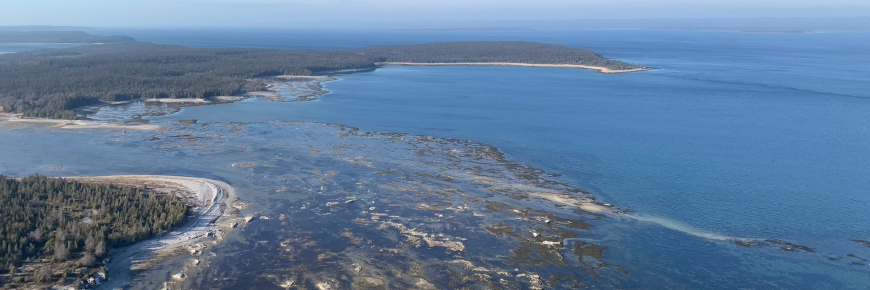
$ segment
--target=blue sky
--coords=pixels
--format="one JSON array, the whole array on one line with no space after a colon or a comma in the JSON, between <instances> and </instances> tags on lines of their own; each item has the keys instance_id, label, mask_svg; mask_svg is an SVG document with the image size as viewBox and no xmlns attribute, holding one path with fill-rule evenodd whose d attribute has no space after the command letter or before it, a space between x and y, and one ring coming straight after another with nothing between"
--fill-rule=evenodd
<instances>
[{"instance_id":1,"label":"blue sky","mask_svg":"<svg viewBox=\"0 0 870 290\"><path fill-rule=\"evenodd\" d=\"M508 20L610 19L629 18L680 18L826 16L870 16L870 0L722 0L718 1L684 0L476 0L238 0L0 0L0 25L76 25L102 27L186 27L209 26L236 27L316 27L321 26L344 27L373 26L442 26L453 24L483 25Z\"/></svg>"}]
</instances>

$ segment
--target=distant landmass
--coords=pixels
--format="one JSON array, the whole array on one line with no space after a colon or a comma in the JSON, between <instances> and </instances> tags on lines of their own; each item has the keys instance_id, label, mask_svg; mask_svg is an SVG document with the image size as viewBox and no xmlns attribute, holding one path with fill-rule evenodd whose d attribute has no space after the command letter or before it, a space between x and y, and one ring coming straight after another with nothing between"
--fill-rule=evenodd
<instances>
[{"instance_id":1,"label":"distant landmass","mask_svg":"<svg viewBox=\"0 0 870 290\"><path fill-rule=\"evenodd\" d=\"M448 25L438 26L443 30L457 27L467 31L472 29L468 27L519 27L542 30L696 30L763 31L794 31L851 30L870 30L870 17L766 17L732 18L649 18L627 19L575 19L539 20L467 21Z\"/></svg>"},{"instance_id":2,"label":"distant landmass","mask_svg":"<svg viewBox=\"0 0 870 290\"><path fill-rule=\"evenodd\" d=\"M139 42L83 46L68 48L31 51L0 55L0 111L21 113L25 116L64 119L76 119L75 109L102 102L157 98L200 98L209 99L219 96L229 96L267 89L267 84L257 78L285 75L308 76L312 75L375 69L382 64L430 65L471 64L546 66L566 66L594 69L604 72L627 72L650 69L643 66L605 58L595 52L578 48L534 42L512 41L480 41L476 42L447 42L412 45L380 46L343 50L291 50L236 48L195 48Z\"/></svg>"},{"instance_id":3,"label":"distant landmass","mask_svg":"<svg viewBox=\"0 0 870 290\"><path fill-rule=\"evenodd\" d=\"M94 28L89 27L77 26L62 26L40 25L24 25L20 26L0 26L0 31L82 31Z\"/></svg>"},{"instance_id":4,"label":"distant landmass","mask_svg":"<svg viewBox=\"0 0 870 290\"><path fill-rule=\"evenodd\" d=\"M6 30L0 30L0 44L19 43L81 43L85 44L108 43L135 42L134 38L126 36L103 36L93 35L80 31L28 31Z\"/></svg>"},{"instance_id":5,"label":"distant landmass","mask_svg":"<svg viewBox=\"0 0 870 290\"><path fill-rule=\"evenodd\" d=\"M754 30L743 30L740 32L749 33L813 33L813 31L811 30L779 30L775 29L763 30L758 29Z\"/></svg>"},{"instance_id":6,"label":"distant landmass","mask_svg":"<svg viewBox=\"0 0 870 290\"><path fill-rule=\"evenodd\" d=\"M541 29L533 28L511 27L440 27L431 27L429 28L404 28L388 29L395 31L537 31Z\"/></svg>"}]
</instances>

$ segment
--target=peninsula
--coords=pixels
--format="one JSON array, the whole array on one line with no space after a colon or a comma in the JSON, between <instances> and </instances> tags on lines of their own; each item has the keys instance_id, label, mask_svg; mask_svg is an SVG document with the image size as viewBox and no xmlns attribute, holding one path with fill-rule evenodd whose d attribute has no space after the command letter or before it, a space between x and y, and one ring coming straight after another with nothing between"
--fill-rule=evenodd
<instances>
[{"instance_id":1,"label":"peninsula","mask_svg":"<svg viewBox=\"0 0 870 290\"><path fill-rule=\"evenodd\" d=\"M165 259L183 252L194 250L202 245L196 244L203 238L222 236L242 219L236 218L233 206L236 196L234 189L224 182L200 178L141 175L51 178L38 175L17 179L6 178L0 174L0 215L6 223L0 241L4 247L0 248L0 283L14 287L35 288L47 287L53 284L75 286L80 279L87 281L90 277L110 278L108 288L123 287L129 277L129 270L141 268L155 260Z\"/></svg>"},{"instance_id":2,"label":"peninsula","mask_svg":"<svg viewBox=\"0 0 870 290\"><path fill-rule=\"evenodd\" d=\"M411 45L379 46L341 50L291 50L236 48L195 48L139 42L82 46L60 49L41 50L0 55L0 112L20 113L25 117L64 119L76 119L75 109L106 102L146 99L213 99L220 96L234 96L250 92L268 91L269 85L262 78L284 75L308 76L373 70L384 64L445 65L466 65L470 64L493 65L556 66L593 69L606 73L631 72L652 69L647 67L605 58L594 52L583 49L543 43L518 41L476 41L472 42L446 42Z\"/></svg>"}]
</instances>

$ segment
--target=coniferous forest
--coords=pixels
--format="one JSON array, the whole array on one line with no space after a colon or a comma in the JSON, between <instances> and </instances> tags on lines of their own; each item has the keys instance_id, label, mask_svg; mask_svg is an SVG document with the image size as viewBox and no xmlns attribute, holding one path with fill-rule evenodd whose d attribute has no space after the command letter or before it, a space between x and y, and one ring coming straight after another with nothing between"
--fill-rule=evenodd
<instances>
[{"instance_id":1,"label":"coniferous forest","mask_svg":"<svg viewBox=\"0 0 870 290\"><path fill-rule=\"evenodd\" d=\"M542 43L515 41L494 41L490 42L456 42L390 46L380 46L343 50L293 50L234 48L194 48L138 42L83 46L61 49L41 50L0 55L0 111L22 113L26 116L65 119L76 119L75 109L103 102L155 98L209 98L265 89L261 82L250 82L252 78L286 75L312 75L344 70L363 70L376 68L378 62L452 63L461 62L516 62L540 64L578 64L604 67L617 70L644 68L633 64L607 59L589 50Z\"/></svg>"},{"instance_id":2,"label":"coniferous forest","mask_svg":"<svg viewBox=\"0 0 870 290\"><path fill-rule=\"evenodd\" d=\"M70 262L83 268L98 265L110 248L128 245L168 230L184 221L188 208L180 199L173 197L163 197L145 193L142 188L104 184L82 183L70 180L34 175L19 179L8 178L0 175L0 220L4 221L0 228L0 273L12 273L25 262ZM37 277L33 279L46 279L50 277Z\"/></svg>"}]
</instances>

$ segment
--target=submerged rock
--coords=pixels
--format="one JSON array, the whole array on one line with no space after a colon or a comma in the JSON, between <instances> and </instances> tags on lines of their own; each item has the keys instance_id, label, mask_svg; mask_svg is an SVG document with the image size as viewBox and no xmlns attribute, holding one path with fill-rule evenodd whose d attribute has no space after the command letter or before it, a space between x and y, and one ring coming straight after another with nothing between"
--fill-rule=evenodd
<instances>
[{"instance_id":1,"label":"submerged rock","mask_svg":"<svg viewBox=\"0 0 870 290\"><path fill-rule=\"evenodd\" d=\"M870 247L870 241L855 239L854 238L853 242L857 243L866 247Z\"/></svg>"}]
</instances>

